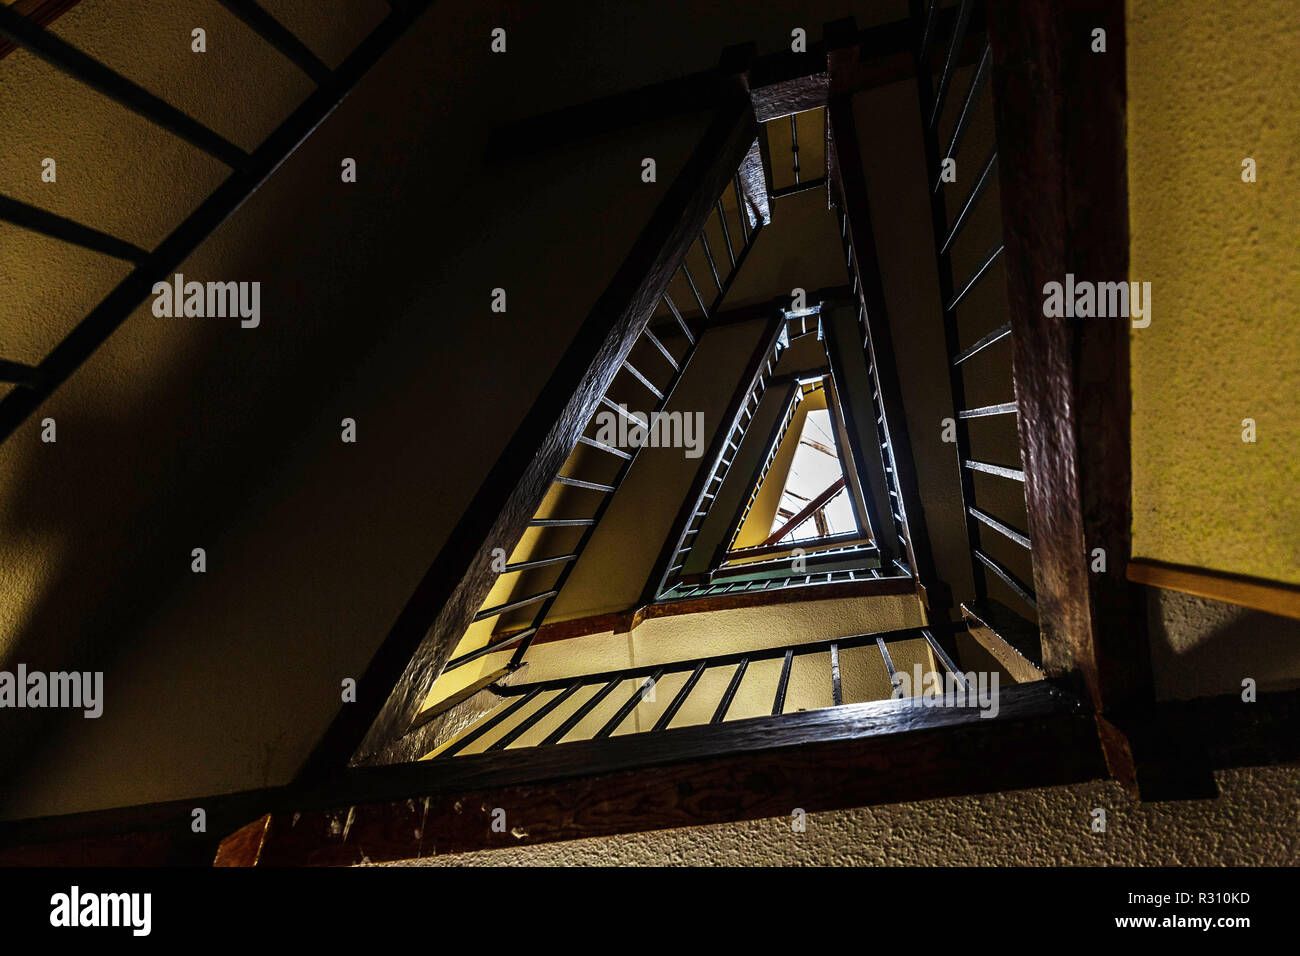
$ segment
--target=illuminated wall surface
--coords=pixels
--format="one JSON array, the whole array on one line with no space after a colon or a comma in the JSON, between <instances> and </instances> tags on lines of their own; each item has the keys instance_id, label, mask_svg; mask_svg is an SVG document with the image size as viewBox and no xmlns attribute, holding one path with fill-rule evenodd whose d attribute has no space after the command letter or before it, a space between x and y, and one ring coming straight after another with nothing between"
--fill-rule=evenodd
<instances>
[{"instance_id":1,"label":"illuminated wall surface","mask_svg":"<svg viewBox=\"0 0 1300 956\"><path fill-rule=\"evenodd\" d=\"M1133 554L1137 556L1300 584L1300 260L1300 155L1295 147L1300 114L1300 20L1292 0L1268 0L1243 6L1218 3L1133 0L1128 13L1128 137L1132 281L1151 281L1154 310L1151 326L1131 331L1133 402ZM1242 182L1242 159L1250 157L1257 163L1257 182ZM1255 421L1256 442L1242 442L1243 418Z\"/></svg>"}]
</instances>

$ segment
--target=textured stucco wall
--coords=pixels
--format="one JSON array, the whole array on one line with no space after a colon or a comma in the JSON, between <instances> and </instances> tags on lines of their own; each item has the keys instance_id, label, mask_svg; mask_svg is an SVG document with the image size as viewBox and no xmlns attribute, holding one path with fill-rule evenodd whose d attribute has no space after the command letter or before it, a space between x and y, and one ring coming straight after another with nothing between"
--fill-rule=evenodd
<instances>
[{"instance_id":1,"label":"textured stucco wall","mask_svg":"<svg viewBox=\"0 0 1300 956\"><path fill-rule=\"evenodd\" d=\"M1156 695L1158 699L1182 699L1240 692L1245 678L1253 678L1260 693L1300 687L1300 621L1173 591L1148 590L1148 625Z\"/></svg>"},{"instance_id":2,"label":"textured stucco wall","mask_svg":"<svg viewBox=\"0 0 1300 956\"><path fill-rule=\"evenodd\" d=\"M652 866L833 865L1292 865L1300 863L1300 767L1232 770L1215 774L1222 793L1218 800L1147 804L1132 803L1115 782L1103 782L809 814L805 833L793 833L787 817L435 857L398 865L447 866L474 865ZM1103 835L1091 832L1092 809L1106 810L1107 830Z\"/></svg>"},{"instance_id":3,"label":"textured stucco wall","mask_svg":"<svg viewBox=\"0 0 1300 956\"><path fill-rule=\"evenodd\" d=\"M1128 4L1128 130L1132 281L1152 282L1152 324L1131 332L1133 400L1133 551L1136 556L1300 583L1300 408L1300 342L1295 304L1300 297L1300 157L1294 145L1300 108L1300 23L1293 0L1264 0L1244 6L1207 0L1136 0ZM1247 156L1258 162L1258 182L1243 184L1241 162ZM1241 441L1244 418L1257 422L1257 443Z\"/></svg>"}]
</instances>

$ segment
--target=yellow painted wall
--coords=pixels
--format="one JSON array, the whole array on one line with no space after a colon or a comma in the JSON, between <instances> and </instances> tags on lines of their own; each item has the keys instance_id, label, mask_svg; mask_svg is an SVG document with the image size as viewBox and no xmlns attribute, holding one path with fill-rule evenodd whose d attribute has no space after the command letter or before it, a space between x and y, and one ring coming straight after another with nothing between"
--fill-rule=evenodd
<instances>
[{"instance_id":1,"label":"yellow painted wall","mask_svg":"<svg viewBox=\"0 0 1300 956\"><path fill-rule=\"evenodd\" d=\"M626 634L601 633L533 646L527 655L528 667L518 682L534 682L698 658L702 656L778 647L918 626L924 623L918 599L912 594L867 598L848 598L724 610L651 619ZM842 650L839 658L844 702L885 699L891 694L887 674L875 645ZM794 658L786 701L786 713L832 706L829 651ZM770 715L782 663L779 658L750 664L728 714L728 720ZM734 673L734 664L707 669L670 726L679 727L708 722ZM656 686L654 700L645 699L619 727L618 734L648 731L689 677L689 672L665 675ZM572 730L566 741L587 738L607 722L645 679L624 681ZM518 739L511 747L535 746L604 685L594 684L583 688ZM921 638L888 645L895 668L910 674L917 663L925 673L937 667L927 644ZM480 752L559 693L548 691L462 751L467 754ZM459 669L490 674L511 656L506 651ZM435 686L430 702L446 697L453 685Z\"/></svg>"},{"instance_id":2,"label":"yellow painted wall","mask_svg":"<svg viewBox=\"0 0 1300 956\"><path fill-rule=\"evenodd\" d=\"M1150 327L1131 331L1132 381L1133 555L1300 584L1300 239L1300 150L1300 17L1294 0L1262 0L1244 6L1205 0L1132 0L1128 5L1128 117L1131 280L1152 282L1153 313ZM1241 162L1247 156L1257 161L1257 183L1242 183ZM1256 420L1257 442L1242 442L1242 421Z\"/></svg>"},{"instance_id":3,"label":"yellow painted wall","mask_svg":"<svg viewBox=\"0 0 1300 956\"><path fill-rule=\"evenodd\" d=\"M786 432L786 440L778 451L768 472L760 487L753 506L738 532L735 543L736 548L759 546L771 533L774 520L805 422L810 411L825 409L827 405L826 389L818 389L805 397L800 403Z\"/></svg>"}]
</instances>

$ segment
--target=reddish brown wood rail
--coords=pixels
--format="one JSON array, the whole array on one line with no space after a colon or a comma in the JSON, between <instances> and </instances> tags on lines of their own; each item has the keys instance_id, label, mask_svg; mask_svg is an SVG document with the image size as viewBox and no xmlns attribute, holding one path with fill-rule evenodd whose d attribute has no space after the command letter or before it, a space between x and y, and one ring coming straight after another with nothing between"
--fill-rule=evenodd
<instances>
[{"instance_id":1,"label":"reddish brown wood rail","mask_svg":"<svg viewBox=\"0 0 1300 956\"><path fill-rule=\"evenodd\" d=\"M10 5L12 10L43 26L48 25L77 4L81 0L16 0ZM0 38L0 60L15 50L17 46L6 38Z\"/></svg>"},{"instance_id":2,"label":"reddish brown wood rail","mask_svg":"<svg viewBox=\"0 0 1300 956\"><path fill-rule=\"evenodd\" d=\"M1127 568L1127 579L1137 583L1239 605L1277 615L1300 619L1300 586L1201 568L1190 567L1145 560L1129 561Z\"/></svg>"},{"instance_id":3,"label":"reddish brown wood rail","mask_svg":"<svg viewBox=\"0 0 1300 956\"><path fill-rule=\"evenodd\" d=\"M772 545L779 541L822 508L837 494L846 487L846 477L841 476L828 487L816 496L803 508L764 540L759 547L764 547Z\"/></svg>"}]
</instances>

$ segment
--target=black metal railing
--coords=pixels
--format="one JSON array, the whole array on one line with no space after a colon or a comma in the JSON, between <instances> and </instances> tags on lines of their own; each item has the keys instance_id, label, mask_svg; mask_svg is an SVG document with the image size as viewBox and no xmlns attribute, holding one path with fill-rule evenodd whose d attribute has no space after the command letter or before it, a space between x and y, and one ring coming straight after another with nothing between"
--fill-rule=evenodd
<instances>
[{"instance_id":1,"label":"black metal railing","mask_svg":"<svg viewBox=\"0 0 1300 956\"><path fill-rule=\"evenodd\" d=\"M846 532L805 542L801 550L799 570L813 572L835 570L868 571L879 567L879 551L874 542L863 541L859 532ZM771 578L789 574L792 569L791 546L780 544L737 549L729 553L729 560L716 570L700 579L709 583L717 583L747 577Z\"/></svg>"},{"instance_id":2,"label":"black metal railing","mask_svg":"<svg viewBox=\"0 0 1300 956\"><path fill-rule=\"evenodd\" d=\"M947 675L964 691L969 684L928 628L921 627L737 652L536 682L493 686L493 692L513 700L489 713L435 754L435 759L451 758L498 731L483 750L498 751L509 748L549 717L557 722L537 746L548 746L572 739L604 739L615 733L668 675L689 675L646 734L668 730L707 672L720 668L731 668L731 676L707 722L715 724L725 722L752 664L774 660L782 661L769 715L784 714L794 658L829 653L830 665L826 678L833 706L857 702L845 699L839 656L846 649L875 645L888 686L895 687L895 669L888 644L918 639L924 640ZM630 681L635 682L630 695L599 728L581 737L573 734L580 724L621 686ZM579 695L585 688L598 688L583 700Z\"/></svg>"},{"instance_id":3,"label":"black metal railing","mask_svg":"<svg viewBox=\"0 0 1300 956\"><path fill-rule=\"evenodd\" d=\"M696 584L677 582L662 595L663 601L675 601L787 588L852 582L910 580L910 573L893 573L876 568L857 568L829 571L808 570L804 573L789 573L791 559L787 556L781 562L785 567L787 574L757 581L720 581ZM879 553L873 546L854 550L864 558L873 557ZM804 560L815 566L815 562L804 556Z\"/></svg>"},{"instance_id":4,"label":"black metal railing","mask_svg":"<svg viewBox=\"0 0 1300 956\"><path fill-rule=\"evenodd\" d=\"M943 186L957 178L951 173L982 104L991 102L981 95L989 83L992 55L985 41L945 143L940 142L941 123L959 63L967 47L967 32L975 7L975 0L960 0L951 34L948 38L937 86L928 67L932 45L939 42L936 29L938 0L931 0L923 17L919 0L912 0L912 15L920 34L916 64L935 250L940 289L949 381L956 415L954 437L976 604L987 603L990 574L1035 615L1037 604L1032 588L992 554L982 538L989 531L1027 553L1032 567L1032 543L1028 535L977 502L974 474L987 474L1003 481L1025 483L1022 469L996 463L972 447L970 421L1018 415L1015 399L972 407L967 397L966 369L979 356L981 380L999 380L1007 391L1015 392L1010 349L990 348L1012 335L1009 320L980 335L963 348L957 310L993 271L1003 252L1000 226L997 237L961 278L954 275L953 252L995 179L998 158L996 138L957 204L957 213L950 220Z\"/></svg>"},{"instance_id":5,"label":"black metal railing","mask_svg":"<svg viewBox=\"0 0 1300 956\"><path fill-rule=\"evenodd\" d=\"M559 596L600 521L643 446L619 447L599 439L599 422L613 416L623 417L628 428L642 428L663 413L694 355L700 339L754 245L764 225L760 210L737 174L728 188L736 202L731 209L720 195L710 215L678 267L655 312L648 321L578 442L590 455L572 454L552 484L600 495L590 514L558 518L538 512L529 523L529 529L553 529L559 534L533 543L532 552L553 554L505 565L502 575L515 575L508 600L481 608L472 621L504 617L524 608L533 608L529 622L521 627L497 628L483 646L456 656L443 669L443 674L494 653L515 648L508 667L517 668ZM706 304L688 260L705 265L716 290ZM698 308L679 307L670 293L673 282L689 288ZM653 401L649 414L630 411L628 402L617 400L620 394ZM555 576L542 585L525 574L550 568ZM559 546L566 529L583 529L575 543ZM542 509L566 505L564 498L542 503ZM717 258L708 237L711 231L720 241ZM600 459L617 463L612 477ZM541 589L526 594L532 585Z\"/></svg>"},{"instance_id":6,"label":"black metal railing","mask_svg":"<svg viewBox=\"0 0 1300 956\"><path fill-rule=\"evenodd\" d=\"M876 440L882 456L888 501L881 503L882 509L888 511L892 532L899 546L900 556L910 554L910 530L902 507L897 474L897 465L881 396L881 388L875 358L869 343L869 334L867 326L867 310L862 279L858 272L852 234L848 227L847 204L842 197L842 180L836 206L840 236L846 264L851 280L851 292L857 311L858 327L872 391L871 396ZM894 564L903 575L911 576L913 571L904 557L894 558Z\"/></svg>"},{"instance_id":7,"label":"black metal railing","mask_svg":"<svg viewBox=\"0 0 1300 956\"><path fill-rule=\"evenodd\" d=\"M819 303L805 309L784 311L779 333L774 339L770 352L758 369L725 442L716 456L707 481L702 487L694 507L679 532L671 556L654 592L656 601L675 601L743 591L895 577L892 573L883 574L869 566L877 554L876 546L867 546L858 551L864 562L858 567L829 573L798 570L781 577L761 582L700 583L682 579L682 574L710 510L710 506L723 487L770 384L781 354L795 341L806 335L816 334L822 339ZM754 496L751 488L749 498L739 520L733 519L723 539L732 543ZM779 445L779 434L776 441L768 446L763 473L769 467ZM796 378L796 386L825 378L824 372ZM804 544L804 550L830 543L828 539ZM903 575L911 575L905 563L898 562ZM847 537L859 539L864 535L859 532ZM786 416L792 415L792 408L787 408Z\"/></svg>"},{"instance_id":8,"label":"black metal railing","mask_svg":"<svg viewBox=\"0 0 1300 956\"><path fill-rule=\"evenodd\" d=\"M0 360L0 381L16 386L0 402L0 441L7 439L38 406L68 379L149 295L155 283L170 276L183 260L271 176L429 5L432 0L407 0L393 4L393 9L334 71L322 64L296 36L251 0L221 0L222 4L318 84L316 89L250 154L170 104L91 57L9 6L0 5L0 35L71 77L222 162L232 170L231 175L158 245L149 251L88 226L8 197L0 196L0 220L54 239L133 263L134 269L36 365Z\"/></svg>"}]
</instances>

